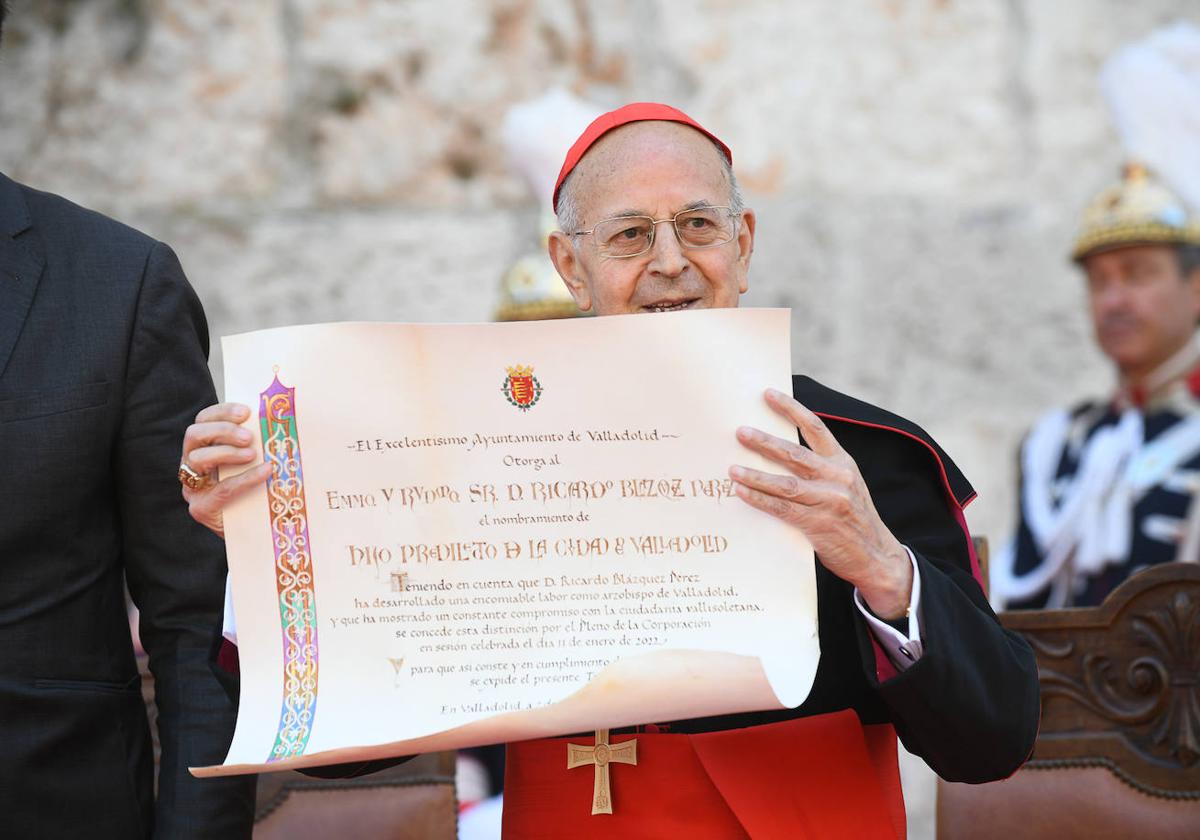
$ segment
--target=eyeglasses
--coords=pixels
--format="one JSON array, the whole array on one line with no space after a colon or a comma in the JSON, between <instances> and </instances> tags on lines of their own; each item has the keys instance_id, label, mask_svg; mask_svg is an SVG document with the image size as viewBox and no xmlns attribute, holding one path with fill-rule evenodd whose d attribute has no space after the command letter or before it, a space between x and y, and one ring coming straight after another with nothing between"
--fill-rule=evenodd
<instances>
[{"instance_id":1,"label":"eyeglasses","mask_svg":"<svg viewBox=\"0 0 1200 840\"><path fill-rule=\"evenodd\" d=\"M630 258L642 255L653 247L657 225L671 221L681 247L689 249L713 248L734 240L738 230L737 215L729 206L705 206L682 211L670 218L656 220L648 216L621 216L600 221L592 229L574 232L571 236L592 235L601 255L611 258Z\"/></svg>"}]
</instances>

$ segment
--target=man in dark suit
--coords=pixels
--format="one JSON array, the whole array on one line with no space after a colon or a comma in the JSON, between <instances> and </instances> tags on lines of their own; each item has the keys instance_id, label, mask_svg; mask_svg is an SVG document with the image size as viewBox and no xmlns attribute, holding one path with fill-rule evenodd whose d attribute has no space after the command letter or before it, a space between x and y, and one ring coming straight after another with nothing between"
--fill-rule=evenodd
<instances>
[{"instance_id":1,"label":"man in dark suit","mask_svg":"<svg viewBox=\"0 0 1200 840\"><path fill-rule=\"evenodd\" d=\"M219 640L225 565L222 544L189 518L176 484L178 439L199 408L215 400L207 364L207 328L201 307L170 248L113 220L0 177L0 836L29 838L250 837L254 779L196 780L186 767L220 762L231 738L235 709L210 669L210 655ZM141 612L140 632L155 679L162 751L156 808L151 740L126 616L124 582Z\"/></svg>"}]
</instances>

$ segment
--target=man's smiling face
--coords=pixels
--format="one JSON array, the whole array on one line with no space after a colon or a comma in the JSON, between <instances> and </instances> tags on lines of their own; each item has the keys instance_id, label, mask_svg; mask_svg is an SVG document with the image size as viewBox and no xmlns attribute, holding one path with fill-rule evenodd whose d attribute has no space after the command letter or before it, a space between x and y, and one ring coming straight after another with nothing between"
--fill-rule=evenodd
<instances>
[{"instance_id":1,"label":"man's smiling face","mask_svg":"<svg viewBox=\"0 0 1200 840\"><path fill-rule=\"evenodd\" d=\"M727 244L701 249L682 247L670 222L656 225L653 246L645 253L628 259L605 256L593 235L571 236L557 231L550 240L550 255L581 310L601 315L737 307L740 294L746 292L755 221L753 212L745 209L733 222L738 234ZM578 230L591 230L598 222L618 216L643 215L656 220L669 219L681 211L704 206L728 206L731 202L731 188L719 150L705 136L686 126L661 120L624 125L601 138L586 154L572 174L569 189L578 210Z\"/></svg>"}]
</instances>

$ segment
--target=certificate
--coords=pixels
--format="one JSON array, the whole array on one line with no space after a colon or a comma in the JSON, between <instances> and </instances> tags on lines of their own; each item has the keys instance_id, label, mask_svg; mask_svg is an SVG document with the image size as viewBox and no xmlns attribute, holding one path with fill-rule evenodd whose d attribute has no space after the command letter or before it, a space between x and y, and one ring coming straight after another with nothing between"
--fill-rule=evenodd
<instances>
[{"instance_id":1,"label":"certificate","mask_svg":"<svg viewBox=\"0 0 1200 840\"><path fill-rule=\"evenodd\" d=\"M241 665L241 699L235 735L224 765L193 769L200 776L272 771L720 714L798 706L811 689L819 656L812 547L798 530L743 503L734 493L728 466L773 467L736 441L736 427L747 424L793 440L797 430L766 406L762 392L770 386L790 393L789 312L731 309L558 321L470 325L332 324L266 330L223 338L226 398L252 406L246 427L274 471L267 483L228 507L224 519Z\"/></svg>"}]
</instances>

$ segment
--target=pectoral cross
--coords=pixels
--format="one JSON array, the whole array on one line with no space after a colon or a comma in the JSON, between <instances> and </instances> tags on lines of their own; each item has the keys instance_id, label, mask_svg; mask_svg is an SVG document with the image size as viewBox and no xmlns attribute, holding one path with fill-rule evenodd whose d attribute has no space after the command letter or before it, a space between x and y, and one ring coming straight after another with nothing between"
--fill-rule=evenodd
<instances>
[{"instance_id":1,"label":"pectoral cross","mask_svg":"<svg viewBox=\"0 0 1200 840\"><path fill-rule=\"evenodd\" d=\"M613 813L610 787L609 764L613 762L633 765L637 765L637 743L636 738L609 746L609 729L596 730L594 746L568 744L568 769L573 769L581 766L594 765L595 769L592 815Z\"/></svg>"}]
</instances>

